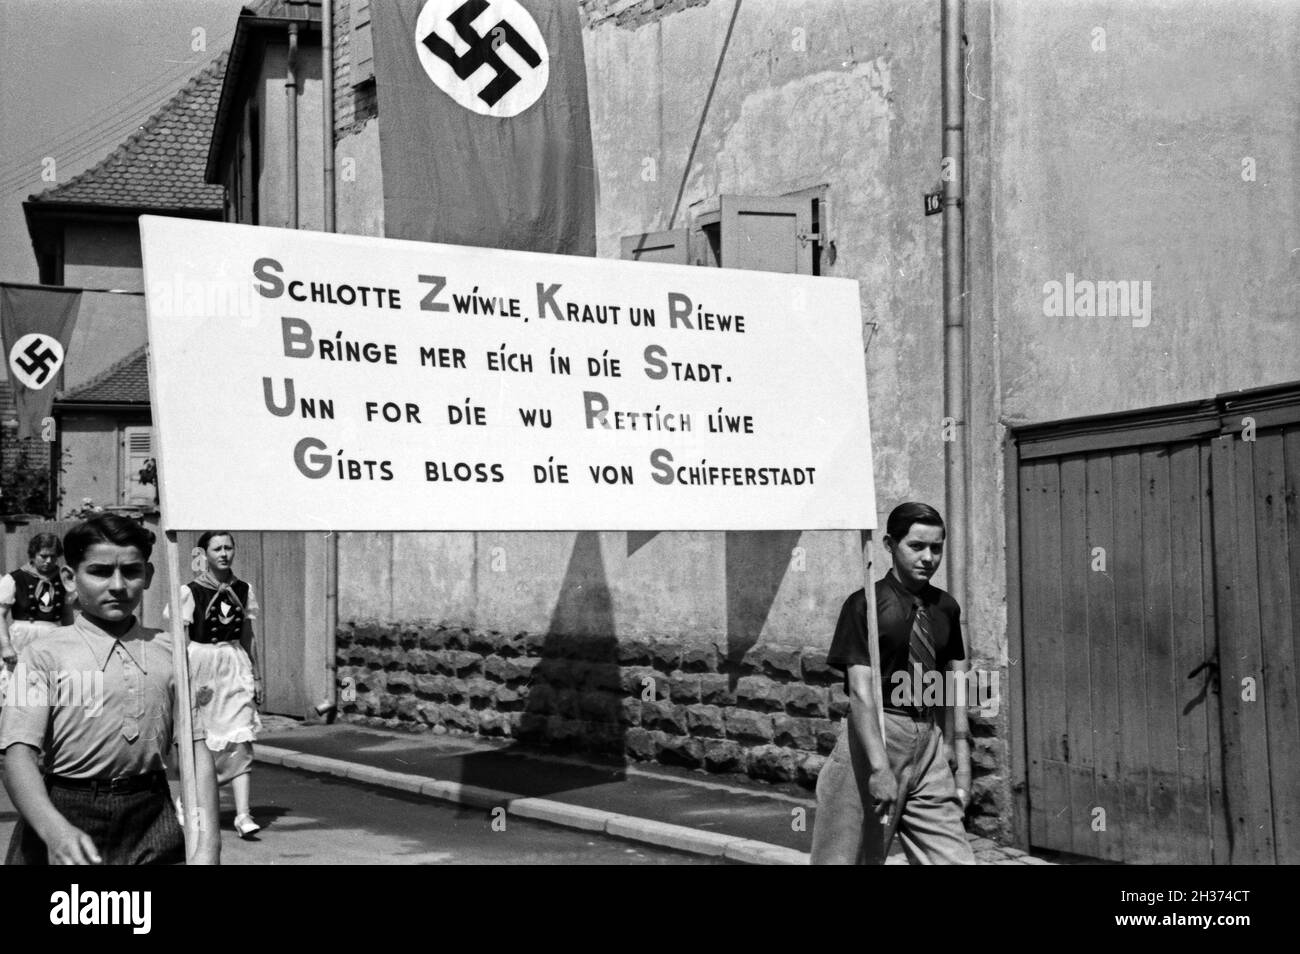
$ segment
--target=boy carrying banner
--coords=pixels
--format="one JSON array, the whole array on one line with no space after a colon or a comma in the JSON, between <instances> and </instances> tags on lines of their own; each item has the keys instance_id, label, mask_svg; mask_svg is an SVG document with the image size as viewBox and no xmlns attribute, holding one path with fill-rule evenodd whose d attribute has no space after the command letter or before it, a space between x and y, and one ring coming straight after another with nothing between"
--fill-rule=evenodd
<instances>
[{"instance_id":1,"label":"boy carrying banner","mask_svg":"<svg viewBox=\"0 0 1300 954\"><path fill-rule=\"evenodd\" d=\"M166 864L186 861L183 835L170 801L165 774L165 756L171 746L176 699L170 634L142 627L134 615L152 579L152 533L131 519L105 514L74 526L63 539L66 564L61 571L65 589L76 594L80 612L72 626L59 627L22 651L15 676L26 682L0 715L0 750L4 751L5 785L20 815L9 846L6 864ZM215 772L201 723L196 716L193 735L200 814L199 838L191 863L218 864L220 851Z\"/></svg>"},{"instance_id":2,"label":"boy carrying banner","mask_svg":"<svg viewBox=\"0 0 1300 954\"><path fill-rule=\"evenodd\" d=\"M970 765L964 706L959 699L917 697L916 686L924 683L950 685L946 672L962 673L967 669L957 601L929 582L941 562L946 532L940 513L924 503L904 503L891 511L884 540L894 565L876 584L880 673L871 666L864 590L859 590L845 601L827 660L830 666L843 670L851 707L834 750L819 775L812 852L812 864L883 864L883 834L892 822L911 864L974 864L974 855L966 840L962 820L969 801ZM884 739L881 734L877 705L884 705ZM956 764L956 779L949 765L949 750Z\"/></svg>"}]
</instances>

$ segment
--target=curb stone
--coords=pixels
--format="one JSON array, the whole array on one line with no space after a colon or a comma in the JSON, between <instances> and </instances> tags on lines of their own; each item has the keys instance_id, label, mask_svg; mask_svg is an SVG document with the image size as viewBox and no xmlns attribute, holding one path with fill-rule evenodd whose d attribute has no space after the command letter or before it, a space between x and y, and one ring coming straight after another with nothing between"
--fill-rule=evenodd
<instances>
[{"instance_id":1,"label":"curb stone","mask_svg":"<svg viewBox=\"0 0 1300 954\"><path fill-rule=\"evenodd\" d=\"M605 832L608 821L615 816L607 811L582 807L540 798L518 798L509 803L508 812L520 817L547 822L584 831Z\"/></svg>"},{"instance_id":2,"label":"curb stone","mask_svg":"<svg viewBox=\"0 0 1300 954\"><path fill-rule=\"evenodd\" d=\"M578 806L550 799L517 796L511 793L379 768L267 745L258 745L254 750L255 759L263 763L330 775L478 808L506 807L509 814L580 830L601 832L614 837L747 864L808 865L808 853L768 843L647 819Z\"/></svg>"},{"instance_id":3,"label":"curb stone","mask_svg":"<svg viewBox=\"0 0 1300 954\"><path fill-rule=\"evenodd\" d=\"M628 839L714 857L723 857L728 843L744 840L739 836L729 836L668 823L625 815L616 815L608 820L605 830L607 834Z\"/></svg>"},{"instance_id":4,"label":"curb stone","mask_svg":"<svg viewBox=\"0 0 1300 954\"><path fill-rule=\"evenodd\" d=\"M745 839L738 839L727 844L724 853L725 858L732 861L748 864L777 865L793 865L806 866L810 864L810 855L797 850L762 842Z\"/></svg>"},{"instance_id":5,"label":"curb stone","mask_svg":"<svg viewBox=\"0 0 1300 954\"><path fill-rule=\"evenodd\" d=\"M424 781L421 777L397 772L376 767L363 765L352 765L347 771L346 778L385 787L389 787L409 792L420 795Z\"/></svg>"}]
</instances>

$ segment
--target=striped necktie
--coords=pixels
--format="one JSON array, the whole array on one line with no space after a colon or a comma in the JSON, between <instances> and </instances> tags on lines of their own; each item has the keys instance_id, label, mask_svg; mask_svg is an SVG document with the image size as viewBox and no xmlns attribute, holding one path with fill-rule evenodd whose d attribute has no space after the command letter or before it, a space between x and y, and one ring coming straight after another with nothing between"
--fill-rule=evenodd
<instances>
[{"instance_id":1,"label":"striped necktie","mask_svg":"<svg viewBox=\"0 0 1300 954\"><path fill-rule=\"evenodd\" d=\"M923 674L937 670L937 662L933 639L931 633L928 610L922 601L918 600L914 604L915 610L909 644L909 661L914 665L919 665Z\"/></svg>"}]
</instances>

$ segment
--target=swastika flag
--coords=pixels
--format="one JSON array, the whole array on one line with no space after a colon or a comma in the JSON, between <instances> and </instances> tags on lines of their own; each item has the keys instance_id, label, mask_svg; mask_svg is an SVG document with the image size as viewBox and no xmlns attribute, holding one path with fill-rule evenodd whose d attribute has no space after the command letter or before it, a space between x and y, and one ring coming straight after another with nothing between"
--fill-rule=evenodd
<instances>
[{"instance_id":1,"label":"swastika flag","mask_svg":"<svg viewBox=\"0 0 1300 954\"><path fill-rule=\"evenodd\" d=\"M382 121L378 125L384 196L384 226L387 237L464 245L580 255L595 255L595 183L579 5L541 0L395 0L371 5L376 91Z\"/></svg>"},{"instance_id":2,"label":"swastika flag","mask_svg":"<svg viewBox=\"0 0 1300 954\"><path fill-rule=\"evenodd\" d=\"M82 290L50 287L0 285L0 337L3 341L5 369L14 392L19 427L18 438L40 437L42 420L50 414L59 376L80 308Z\"/></svg>"}]
</instances>

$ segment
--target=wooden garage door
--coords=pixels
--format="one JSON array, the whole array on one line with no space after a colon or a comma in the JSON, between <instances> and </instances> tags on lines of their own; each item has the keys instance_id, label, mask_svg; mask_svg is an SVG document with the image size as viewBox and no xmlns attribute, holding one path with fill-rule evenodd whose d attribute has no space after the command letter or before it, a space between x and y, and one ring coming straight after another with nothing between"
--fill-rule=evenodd
<instances>
[{"instance_id":1,"label":"wooden garage door","mask_svg":"<svg viewBox=\"0 0 1300 954\"><path fill-rule=\"evenodd\" d=\"M1221 814L1218 697L1213 686L1215 641L1209 499L1209 452L1202 444L1187 442L1024 460L1020 473L1022 614L1025 642L1026 730L1031 842L1038 846L1119 861L1160 863L1217 861L1215 821Z\"/></svg>"},{"instance_id":2,"label":"wooden garage door","mask_svg":"<svg viewBox=\"0 0 1300 954\"><path fill-rule=\"evenodd\" d=\"M1223 751L1226 805L1231 827L1230 859L1235 863L1300 863L1300 711L1298 707L1297 660L1300 655L1300 516L1296 500L1300 485L1300 423L1268 428L1257 418L1253 440L1243 438L1240 414L1225 415L1230 433L1212 442L1213 478L1216 498L1215 535L1221 676L1224 714Z\"/></svg>"},{"instance_id":3,"label":"wooden garage door","mask_svg":"<svg viewBox=\"0 0 1300 954\"><path fill-rule=\"evenodd\" d=\"M1018 435L1017 503L1026 775L1029 840L1037 846L1132 863L1298 863L1300 854L1300 384L1225 395L1193 405L1027 429Z\"/></svg>"}]
</instances>

